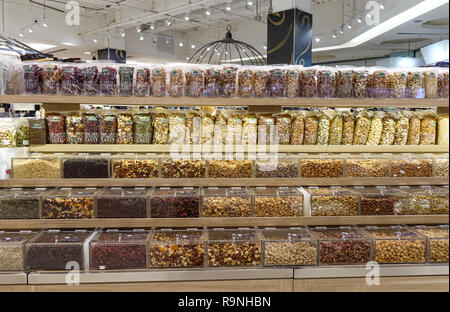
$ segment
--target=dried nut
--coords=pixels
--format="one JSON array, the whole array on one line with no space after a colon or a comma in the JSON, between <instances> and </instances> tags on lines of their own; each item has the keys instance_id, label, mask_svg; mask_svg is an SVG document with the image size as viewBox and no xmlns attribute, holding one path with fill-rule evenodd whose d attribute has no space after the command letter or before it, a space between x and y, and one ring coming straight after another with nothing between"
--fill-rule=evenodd
<instances>
[{"instance_id":1,"label":"dried nut","mask_svg":"<svg viewBox=\"0 0 450 312\"><path fill-rule=\"evenodd\" d=\"M435 162L435 175L441 177L449 177L449 159L447 158L444 158L440 159L436 159Z\"/></svg>"},{"instance_id":2,"label":"dried nut","mask_svg":"<svg viewBox=\"0 0 450 312\"><path fill-rule=\"evenodd\" d=\"M367 142L370 129L370 118L367 116L359 116L356 120L356 122L353 139L353 145L365 145Z\"/></svg>"},{"instance_id":3,"label":"dried nut","mask_svg":"<svg viewBox=\"0 0 450 312\"><path fill-rule=\"evenodd\" d=\"M389 215L404 214L408 211L409 204L406 198L393 196L384 196L374 197L361 197L361 215Z\"/></svg>"},{"instance_id":4,"label":"dried nut","mask_svg":"<svg viewBox=\"0 0 450 312\"><path fill-rule=\"evenodd\" d=\"M425 97L428 98L437 98L438 96L438 80L436 72L432 71L427 71L425 72L424 73L423 82L425 90Z\"/></svg>"},{"instance_id":5,"label":"dried nut","mask_svg":"<svg viewBox=\"0 0 450 312\"><path fill-rule=\"evenodd\" d=\"M380 143L382 132L382 118L378 116L375 116L371 121L370 128L366 144L369 145L377 145Z\"/></svg>"},{"instance_id":6,"label":"dried nut","mask_svg":"<svg viewBox=\"0 0 450 312\"><path fill-rule=\"evenodd\" d=\"M23 250L21 246L14 247L4 246L6 247L0 246L0 271L24 271L23 254Z\"/></svg>"},{"instance_id":7,"label":"dried nut","mask_svg":"<svg viewBox=\"0 0 450 312\"><path fill-rule=\"evenodd\" d=\"M290 143L292 145L303 145L304 131L305 126L303 117L302 115L298 115L293 118L292 125L292 131Z\"/></svg>"},{"instance_id":8,"label":"dried nut","mask_svg":"<svg viewBox=\"0 0 450 312\"><path fill-rule=\"evenodd\" d=\"M343 133L343 119L341 115L337 114L338 115L334 116L332 120L330 125L329 140L328 144L331 145L340 145L342 141Z\"/></svg>"},{"instance_id":9,"label":"dried nut","mask_svg":"<svg viewBox=\"0 0 450 312\"><path fill-rule=\"evenodd\" d=\"M186 96L196 97L203 96L204 94L204 74L203 70L197 68L193 68L192 70L186 72L185 75L186 82L186 86L185 90Z\"/></svg>"},{"instance_id":10,"label":"dried nut","mask_svg":"<svg viewBox=\"0 0 450 312\"><path fill-rule=\"evenodd\" d=\"M133 119L131 114L119 114L117 118L117 144L133 144L133 139L134 135L133 128Z\"/></svg>"},{"instance_id":11,"label":"dried nut","mask_svg":"<svg viewBox=\"0 0 450 312\"><path fill-rule=\"evenodd\" d=\"M309 116L305 118L304 131L304 145L315 145L317 141L318 132L319 124L319 118L316 116Z\"/></svg>"},{"instance_id":12,"label":"dried nut","mask_svg":"<svg viewBox=\"0 0 450 312\"><path fill-rule=\"evenodd\" d=\"M410 98L422 98L425 96L425 92L423 86L423 76L421 73L417 72L409 72L408 74L407 81L406 96Z\"/></svg>"},{"instance_id":13,"label":"dried nut","mask_svg":"<svg viewBox=\"0 0 450 312\"><path fill-rule=\"evenodd\" d=\"M420 141L421 125L421 121L419 117L415 115L413 115L410 119L409 124L408 137L407 141L407 145L419 145Z\"/></svg>"},{"instance_id":14,"label":"dried nut","mask_svg":"<svg viewBox=\"0 0 450 312\"><path fill-rule=\"evenodd\" d=\"M144 114L134 114L133 116L134 128L134 143L137 144L151 144L152 140L152 133L153 131L152 126L151 116L150 114L146 114L142 113Z\"/></svg>"},{"instance_id":15,"label":"dried nut","mask_svg":"<svg viewBox=\"0 0 450 312\"><path fill-rule=\"evenodd\" d=\"M12 170L14 179L44 179L61 178L61 167L59 159L26 159L22 160L16 159L13 161L13 165Z\"/></svg>"},{"instance_id":16,"label":"dried nut","mask_svg":"<svg viewBox=\"0 0 450 312\"><path fill-rule=\"evenodd\" d=\"M353 82L352 80L353 88L353 96L357 98L362 98L367 96L369 89L368 91L369 81L369 76L367 71L354 71L353 74Z\"/></svg>"},{"instance_id":17,"label":"dried nut","mask_svg":"<svg viewBox=\"0 0 450 312\"><path fill-rule=\"evenodd\" d=\"M187 145L187 143L194 144L200 144L201 142L202 131L201 128L202 119L198 113L196 112L189 112L187 117L186 124L186 136L185 141ZM211 143L212 141L212 134L210 137Z\"/></svg>"},{"instance_id":18,"label":"dried nut","mask_svg":"<svg viewBox=\"0 0 450 312\"><path fill-rule=\"evenodd\" d=\"M440 98L448 98L449 96L449 73L448 71L446 72L441 72L438 76L438 93Z\"/></svg>"},{"instance_id":19,"label":"dried nut","mask_svg":"<svg viewBox=\"0 0 450 312\"><path fill-rule=\"evenodd\" d=\"M375 71L371 76L371 86L370 90L369 95L374 98L383 98L388 96L389 94L387 75L386 71L381 70L379 71Z\"/></svg>"},{"instance_id":20,"label":"dried nut","mask_svg":"<svg viewBox=\"0 0 450 312\"><path fill-rule=\"evenodd\" d=\"M151 79L152 95L155 96L165 96L166 94L166 72L165 68L160 67L162 68L154 68L152 71Z\"/></svg>"},{"instance_id":21,"label":"dried nut","mask_svg":"<svg viewBox=\"0 0 450 312\"><path fill-rule=\"evenodd\" d=\"M387 177L389 173L389 160L377 159L348 159L346 165L346 176L351 177Z\"/></svg>"},{"instance_id":22,"label":"dried nut","mask_svg":"<svg viewBox=\"0 0 450 312\"><path fill-rule=\"evenodd\" d=\"M298 177L298 166L296 162L286 161L279 160L281 161L270 161L266 162L261 161L257 161L255 166L256 172L256 178L294 178Z\"/></svg>"},{"instance_id":23,"label":"dried nut","mask_svg":"<svg viewBox=\"0 0 450 312\"><path fill-rule=\"evenodd\" d=\"M286 266L293 265L315 265L317 262L317 254L318 252L317 247L315 244L307 242L266 242L264 245L264 265L271 266L275 266L282 265Z\"/></svg>"},{"instance_id":24,"label":"dried nut","mask_svg":"<svg viewBox=\"0 0 450 312\"><path fill-rule=\"evenodd\" d=\"M170 159L168 160L163 160L161 163L161 174L163 178L206 178L206 162L203 160L174 160Z\"/></svg>"},{"instance_id":25,"label":"dried nut","mask_svg":"<svg viewBox=\"0 0 450 312\"><path fill-rule=\"evenodd\" d=\"M444 214L448 214L449 210L449 195L441 195L431 194L429 195L411 195L411 204L409 214L414 215L429 215Z\"/></svg>"},{"instance_id":26,"label":"dried nut","mask_svg":"<svg viewBox=\"0 0 450 312\"><path fill-rule=\"evenodd\" d=\"M248 97L253 95L254 85L254 75L252 71L247 69L238 72L238 95L242 97Z\"/></svg>"},{"instance_id":27,"label":"dried nut","mask_svg":"<svg viewBox=\"0 0 450 312\"><path fill-rule=\"evenodd\" d=\"M169 114L168 119L169 129L168 144L186 144L185 136L186 134L186 119L184 114Z\"/></svg>"},{"instance_id":28,"label":"dried nut","mask_svg":"<svg viewBox=\"0 0 450 312\"><path fill-rule=\"evenodd\" d=\"M289 145L291 136L291 116L287 114L282 114L284 115L279 115L275 117L276 127L278 136L277 139L276 143L278 144L285 145Z\"/></svg>"},{"instance_id":29,"label":"dried nut","mask_svg":"<svg viewBox=\"0 0 450 312\"><path fill-rule=\"evenodd\" d=\"M333 178L342 177L343 175L344 160L336 159L305 159L301 161L301 176L305 178L319 178L323 177L328 178Z\"/></svg>"},{"instance_id":30,"label":"dried nut","mask_svg":"<svg viewBox=\"0 0 450 312\"><path fill-rule=\"evenodd\" d=\"M205 196L203 199L203 217L251 217L251 202L249 197L233 196Z\"/></svg>"},{"instance_id":31,"label":"dried nut","mask_svg":"<svg viewBox=\"0 0 450 312\"><path fill-rule=\"evenodd\" d=\"M317 82L318 96L322 98L331 98L335 97L336 85L335 73L330 71L323 71L321 70L317 72Z\"/></svg>"},{"instance_id":32,"label":"dried nut","mask_svg":"<svg viewBox=\"0 0 450 312\"><path fill-rule=\"evenodd\" d=\"M146 96L149 94L150 86L150 73L149 69L145 68L138 68L136 71L136 82L134 94L136 96Z\"/></svg>"},{"instance_id":33,"label":"dried nut","mask_svg":"<svg viewBox=\"0 0 450 312\"><path fill-rule=\"evenodd\" d=\"M441 229L435 228L423 229L417 228L416 230L429 238L429 262L436 263L444 263L449 262L449 238L448 240L449 234L448 229Z\"/></svg>"},{"instance_id":34,"label":"dried nut","mask_svg":"<svg viewBox=\"0 0 450 312\"><path fill-rule=\"evenodd\" d=\"M425 241L420 240L393 239L389 240L377 240L375 243L375 260L379 263L421 263L425 262Z\"/></svg>"},{"instance_id":35,"label":"dried nut","mask_svg":"<svg viewBox=\"0 0 450 312\"><path fill-rule=\"evenodd\" d=\"M329 136L330 130L330 125L331 121L329 117L324 114L322 114L319 119L318 132L316 144L319 145L328 145Z\"/></svg>"},{"instance_id":36,"label":"dried nut","mask_svg":"<svg viewBox=\"0 0 450 312\"><path fill-rule=\"evenodd\" d=\"M420 129L420 144L423 145L435 145L436 143L436 125L437 125L435 116L426 116L422 119Z\"/></svg>"},{"instance_id":37,"label":"dried nut","mask_svg":"<svg viewBox=\"0 0 450 312\"><path fill-rule=\"evenodd\" d=\"M255 96L257 97L268 96L270 93L270 72L266 70L257 70L254 75L255 92Z\"/></svg>"},{"instance_id":38,"label":"dried nut","mask_svg":"<svg viewBox=\"0 0 450 312\"><path fill-rule=\"evenodd\" d=\"M113 173L113 178L158 178L158 160L140 160L122 159L112 161Z\"/></svg>"},{"instance_id":39,"label":"dried nut","mask_svg":"<svg viewBox=\"0 0 450 312\"><path fill-rule=\"evenodd\" d=\"M124 66L119 68L119 92L120 96L132 96L133 94L133 84L134 72L135 68L133 67L128 67Z\"/></svg>"},{"instance_id":40,"label":"dried nut","mask_svg":"<svg viewBox=\"0 0 450 312\"><path fill-rule=\"evenodd\" d=\"M71 197L67 198L61 197L57 197L53 198L48 198L43 200L42 205L42 218L47 219L80 219L93 218L94 212L94 199L91 197Z\"/></svg>"},{"instance_id":41,"label":"dried nut","mask_svg":"<svg viewBox=\"0 0 450 312\"><path fill-rule=\"evenodd\" d=\"M341 98L345 98L352 97L353 91L352 93L353 83L352 72L348 70L346 71L338 71L337 76L337 97Z\"/></svg>"},{"instance_id":42,"label":"dried nut","mask_svg":"<svg viewBox=\"0 0 450 312\"><path fill-rule=\"evenodd\" d=\"M255 196L255 216L260 217L270 217L303 216L303 196L282 196L278 197L270 196Z\"/></svg>"},{"instance_id":43,"label":"dried nut","mask_svg":"<svg viewBox=\"0 0 450 312\"><path fill-rule=\"evenodd\" d=\"M344 113L343 125L342 136L342 144L345 145L352 145L353 143L354 135L355 121L353 115L350 113Z\"/></svg>"},{"instance_id":44,"label":"dried nut","mask_svg":"<svg viewBox=\"0 0 450 312\"><path fill-rule=\"evenodd\" d=\"M402 98L406 96L406 92L407 76L405 73L397 72L393 72L395 73L388 73L387 75L389 94L391 97L398 98Z\"/></svg>"},{"instance_id":45,"label":"dried nut","mask_svg":"<svg viewBox=\"0 0 450 312\"><path fill-rule=\"evenodd\" d=\"M243 123L241 116L237 115L233 115L227 120L226 131L226 144L235 145L243 144L242 143L242 121Z\"/></svg>"},{"instance_id":46,"label":"dried nut","mask_svg":"<svg viewBox=\"0 0 450 312\"><path fill-rule=\"evenodd\" d=\"M201 117L201 144L210 145L214 144L214 127L215 129L214 118L210 115L205 115Z\"/></svg>"},{"instance_id":47,"label":"dried nut","mask_svg":"<svg viewBox=\"0 0 450 312\"><path fill-rule=\"evenodd\" d=\"M406 145L407 143L408 134L409 126L409 120L410 119L405 116L401 116L397 121L395 127L395 132L394 145Z\"/></svg>"},{"instance_id":48,"label":"dried nut","mask_svg":"<svg viewBox=\"0 0 450 312\"><path fill-rule=\"evenodd\" d=\"M258 144L264 145L267 144L276 144L276 136L275 119L272 115L268 114L262 114L258 116Z\"/></svg>"},{"instance_id":49,"label":"dried nut","mask_svg":"<svg viewBox=\"0 0 450 312\"><path fill-rule=\"evenodd\" d=\"M220 91L220 95L228 97L231 97L236 95L236 88L237 68L235 67L224 67L220 73L219 84L221 88Z\"/></svg>"},{"instance_id":50,"label":"dried nut","mask_svg":"<svg viewBox=\"0 0 450 312\"><path fill-rule=\"evenodd\" d=\"M430 159L424 159L420 160L412 159L401 159L399 160L392 160L391 165L391 173L393 177L432 177L432 165L433 161Z\"/></svg>"},{"instance_id":51,"label":"dried nut","mask_svg":"<svg viewBox=\"0 0 450 312\"><path fill-rule=\"evenodd\" d=\"M311 216L354 216L358 214L358 200L357 196L349 195L320 196L314 195L311 198Z\"/></svg>"},{"instance_id":52,"label":"dried nut","mask_svg":"<svg viewBox=\"0 0 450 312\"><path fill-rule=\"evenodd\" d=\"M252 161L248 160L211 160L209 163L209 178L250 178L252 174Z\"/></svg>"},{"instance_id":53,"label":"dried nut","mask_svg":"<svg viewBox=\"0 0 450 312\"><path fill-rule=\"evenodd\" d=\"M261 247L259 243L245 242L240 242L236 243L214 243L208 244L208 266L252 266L259 265L261 261Z\"/></svg>"},{"instance_id":54,"label":"dried nut","mask_svg":"<svg viewBox=\"0 0 450 312\"><path fill-rule=\"evenodd\" d=\"M83 124L81 115L80 115L76 113L71 113L66 116L65 120L65 124L67 141L68 144L83 144L84 142L84 126Z\"/></svg>"},{"instance_id":55,"label":"dried nut","mask_svg":"<svg viewBox=\"0 0 450 312\"><path fill-rule=\"evenodd\" d=\"M170 80L169 85L169 92L168 92L170 96L179 97L183 96L184 85L184 81L183 77L184 77L182 70L177 68L170 71L170 75L169 76Z\"/></svg>"},{"instance_id":56,"label":"dried nut","mask_svg":"<svg viewBox=\"0 0 450 312\"><path fill-rule=\"evenodd\" d=\"M257 143L257 120L256 115L250 114L249 115L245 115L243 118L242 135L242 143L245 144L256 145Z\"/></svg>"},{"instance_id":57,"label":"dried nut","mask_svg":"<svg viewBox=\"0 0 450 312\"><path fill-rule=\"evenodd\" d=\"M449 116L450 115L447 114L439 116L438 121L438 133L437 144L440 145L448 145L449 143Z\"/></svg>"},{"instance_id":58,"label":"dried nut","mask_svg":"<svg viewBox=\"0 0 450 312\"><path fill-rule=\"evenodd\" d=\"M153 118L153 129L154 127L153 142L155 144L168 144L169 134L169 124L168 119L165 114L159 113L160 114L155 114Z\"/></svg>"},{"instance_id":59,"label":"dried nut","mask_svg":"<svg viewBox=\"0 0 450 312\"><path fill-rule=\"evenodd\" d=\"M300 81L301 85L301 92L302 97L313 97L317 95L317 83L316 70L310 69L312 70L303 70L301 73L301 77Z\"/></svg>"},{"instance_id":60,"label":"dried nut","mask_svg":"<svg viewBox=\"0 0 450 312\"><path fill-rule=\"evenodd\" d=\"M300 72L296 70L287 70L286 77L286 96L289 97L296 97L300 96Z\"/></svg>"},{"instance_id":61,"label":"dried nut","mask_svg":"<svg viewBox=\"0 0 450 312\"><path fill-rule=\"evenodd\" d=\"M274 97L281 97L285 96L285 86L286 80L285 71L281 69L274 69L270 71L270 94Z\"/></svg>"},{"instance_id":62,"label":"dried nut","mask_svg":"<svg viewBox=\"0 0 450 312\"><path fill-rule=\"evenodd\" d=\"M396 119L391 116L386 116L382 119L383 123L383 127L380 141L380 145L392 145L394 142L395 135L395 131Z\"/></svg>"}]
</instances>

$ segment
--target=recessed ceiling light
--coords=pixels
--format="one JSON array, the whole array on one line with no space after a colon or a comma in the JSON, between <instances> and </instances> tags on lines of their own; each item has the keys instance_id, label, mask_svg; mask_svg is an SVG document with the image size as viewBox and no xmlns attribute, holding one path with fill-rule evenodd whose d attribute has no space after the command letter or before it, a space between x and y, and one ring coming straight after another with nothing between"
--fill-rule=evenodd
<instances>
[{"instance_id":1,"label":"recessed ceiling light","mask_svg":"<svg viewBox=\"0 0 450 312\"><path fill-rule=\"evenodd\" d=\"M339 32L341 34L345 33L344 32L343 29L340 29Z\"/></svg>"},{"instance_id":2,"label":"recessed ceiling light","mask_svg":"<svg viewBox=\"0 0 450 312\"><path fill-rule=\"evenodd\" d=\"M46 22L43 22L42 25L43 27L47 28L48 26Z\"/></svg>"},{"instance_id":3,"label":"recessed ceiling light","mask_svg":"<svg viewBox=\"0 0 450 312\"><path fill-rule=\"evenodd\" d=\"M195 49L196 45L195 47L195 44L192 44L191 47L193 49Z\"/></svg>"},{"instance_id":4,"label":"recessed ceiling light","mask_svg":"<svg viewBox=\"0 0 450 312\"><path fill-rule=\"evenodd\" d=\"M230 5L226 5L225 9L228 11L231 11L231 6Z\"/></svg>"},{"instance_id":5,"label":"recessed ceiling light","mask_svg":"<svg viewBox=\"0 0 450 312\"><path fill-rule=\"evenodd\" d=\"M154 24L151 24L150 27L151 30L154 30L155 28Z\"/></svg>"},{"instance_id":6,"label":"recessed ceiling light","mask_svg":"<svg viewBox=\"0 0 450 312\"><path fill-rule=\"evenodd\" d=\"M267 46L265 44L263 47L264 50L267 50Z\"/></svg>"},{"instance_id":7,"label":"recessed ceiling light","mask_svg":"<svg viewBox=\"0 0 450 312\"><path fill-rule=\"evenodd\" d=\"M209 16L211 15L211 12L208 8L205 12L206 15Z\"/></svg>"},{"instance_id":8,"label":"recessed ceiling light","mask_svg":"<svg viewBox=\"0 0 450 312\"><path fill-rule=\"evenodd\" d=\"M385 8L383 4L379 4L381 5L379 6L381 10L385 10L383 9Z\"/></svg>"},{"instance_id":9,"label":"recessed ceiling light","mask_svg":"<svg viewBox=\"0 0 450 312\"><path fill-rule=\"evenodd\" d=\"M24 37L24 35L21 31L19 34L20 37Z\"/></svg>"},{"instance_id":10,"label":"recessed ceiling light","mask_svg":"<svg viewBox=\"0 0 450 312\"><path fill-rule=\"evenodd\" d=\"M144 39L145 38L141 35L139 38L139 40L143 41Z\"/></svg>"},{"instance_id":11,"label":"recessed ceiling light","mask_svg":"<svg viewBox=\"0 0 450 312\"><path fill-rule=\"evenodd\" d=\"M347 26L348 29L352 29L352 25L350 22Z\"/></svg>"},{"instance_id":12,"label":"recessed ceiling light","mask_svg":"<svg viewBox=\"0 0 450 312\"><path fill-rule=\"evenodd\" d=\"M332 38L337 38L336 34L332 34Z\"/></svg>"},{"instance_id":13,"label":"recessed ceiling light","mask_svg":"<svg viewBox=\"0 0 450 312\"><path fill-rule=\"evenodd\" d=\"M358 18L357 21L358 23L362 23L362 19L360 18Z\"/></svg>"},{"instance_id":14,"label":"recessed ceiling light","mask_svg":"<svg viewBox=\"0 0 450 312\"><path fill-rule=\"evenodd\" d=\"M98 43L98 40L97 39L93 39L94 44L95 43Z\"/></svg>"},{"instance_id":15,"label":"recessed ceiling light","mask_svg":"<svg viewBox=\"0 0 450 312\"><path fill-rule=\"evenodd\" d=\"M41 51L42 51L54 48L56 47L56 45L40 43L26 42L25 42L27 45L36 50Z\"/></svg>"},{"instance_id":16,"label":"recessed ceiling light","mask_svg":"<svg viewBox=\"0 0 450 312\"><path fill-rule=\"evenodd\" d=\"M34 29L30 28L27 30L31 33L34 31L32 30Z\"/></svg>"},{"instance_id":17,"label":"recessed ceiling light","mask_svg":"<svg viewBox=\"0 0 450 312\"><path fill-rule=\"evenodd\" d=\"M179 47L183 47L184 44L181 42L179 43Z\"/></svg>"},{"instance_id":18,"label":"recessed ceiling light","mask_svg":"<svg viewBox=\"0 0 450 312\"><path fill-rule=\"evenodd\" d=\"M252 6L253 5L253 1L248 1L247 4L248 6Z\"/></svg>"},{"instance_id":19,"label":"recessed ceiling light","mask_svg":"<svg viewBox=\"0 0 450 312\"><path fill-rule=\"evenodd\" d=\"M136 32L140 33L142 31L140 26L137 26L136 28Z\"/></svg>"},{"instance_id":20,"label":"recessed ceiling light","mask_svg":"<svg viewBox=\"0 0 450 312\"><path fill-rule=\"evenodd\" d=\"M68 42L64 42L61 44L69 46L74 46L76 45Z\"/></svg>"},{"instance_id":21,"label":"recessed ceiling light","mask_svg":"<svg viewBox=\"0 0 450 312\"><path fill-rule=\"evenodd\" d=\"M320 38L318 37L316 37L315 40L316 42L320 42Z\"/></svg>"},{"instance_id":22,"label":"recessed ceiling light","mask_svg":"<svg viewBox=\"0 0 450 312\"><path fill-rule=\"evenodd\" d=\"M187 21L191 20L189 19L191 18L187 15L183 18Z\"/></svg>"},{"instance_id":23,"label":"recessed ceiling light","mask_svg":"<svg viewBox=\"0 0 450 312\"><path fill-rule=\"evenodd\" d=\"M89 51L85 51L84 54L86 55L90 55L92 53Z\"/></svg>"}]
</instances>

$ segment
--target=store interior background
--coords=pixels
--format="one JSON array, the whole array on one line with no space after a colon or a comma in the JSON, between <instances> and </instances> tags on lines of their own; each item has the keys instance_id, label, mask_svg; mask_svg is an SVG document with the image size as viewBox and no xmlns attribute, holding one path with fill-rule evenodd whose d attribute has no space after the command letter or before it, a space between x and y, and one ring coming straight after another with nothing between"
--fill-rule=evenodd
<instances>
[{"instance_id":1,"label":"store interior background","mask_svg":"<svg viewBox=\"0 0 450 312\"><path fill-rule=\"evenodd\" d=\"M127 63L158 63L185 62L199 48L204 44L224 37L226 25L231 24L234 38L248 43L265 55L266 51L268 0L199 1L161 0L152 1L144 0L132 0L112 1L100 0L80 1L80 25L68 26L65 21L65 1L41 0L32 1L24 0L2 0L0 4L1 19L0 28L2 34L19 40L43 52L50 53L59 58L75 57L88 60L95 56L98 50L108 47L127 51ZM372 28L365 21L368 12L365 8L369 1L351 0L272 0L274 13L296 7L313 15L312 63L363 66L426 66L420 48L448 39L448 3L415 18L394 29L390 30L355 48L314 52L318 49L343 44ZM380 18L382 22L423 1L417 0L399 0L393 1L384 0L380 1ZM137 32L137 27L141 27L143 32ZM448 40L446 44L448 56Z\"/></svg>"}]
</instances>

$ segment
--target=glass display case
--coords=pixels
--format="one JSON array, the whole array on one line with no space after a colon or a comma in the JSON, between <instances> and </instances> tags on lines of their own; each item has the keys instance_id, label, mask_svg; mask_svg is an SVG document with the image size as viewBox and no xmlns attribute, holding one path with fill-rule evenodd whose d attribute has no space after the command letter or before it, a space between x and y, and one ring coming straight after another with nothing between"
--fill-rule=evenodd
<instances>
[{"instance_id":1,"label":"glass display case","mask_svg":"<svg viewBox=\"0 0 450 312\"><path fill-rule=\"evenodd\" d=\"M423 225L414 227L415 230L426 237L427 237L427 248L428 262L433 263L449 263L449 225L429 226L425 226Z\"/></svg>"},{"instance_id":2,"label":"glass display case","mask_svg":"<svg viewBox=\"0 0 450 312\"><path fill-rule=\"evenodd\" d=\"M94 217L94 195L98 192L94 189L63 189L65 188L47 192L42 195L42 209L41 216L45 219L85 219Z\"/></svg>"},{"instance_id":3,"label":"glass display case","mask_svg":"<svg viewBox=\"0 0 450 312\"><path fill-rule=\"evenodd\" d=\"M252 200L250 192L246 189L234 188L217 188L211 187L202 189L202 213L203 217L250 217L252 214Z\"/></svg>"},{"instance_id":4,"label":"glass display case","mask_svg":"<svg viewBox=\"0 0 450 312\"><path fill-rule=\"evenodd\" d=\"M439 177L449 177L449 155L447 154L445 155L437 155L435 159L434 174L434 176Z\"/></svg>"},{"instance_id":5,"label":"glass display case","mask_svg":"<svg viewBox=\"0 0 450 312\"><path fill-rule=\"evenodd\" d=\"M148 210L147 195L149 191L144 188L140 189L140 188L133 189L127 188L110 188L98 192L95 197L96 201L96 211L95 216L98 218L146 218L148 214Z\"/></svg>"},{"instance_id":6,"label":"glass display case","mask_svg":"<svg viewBox=\"0 0 450 312\"><path fill-rule=\"evenodd\" d=\"M303 228L266 228L261 230L263 237L263 262L264 266L280 266L317 265L318 259L318 243L316 238L311 235L307 229Z\"/></svg>"},{"instance_id":7,"label":"glass display case","mask_svg":"<svg viewBox=\"0 0 450 312\"><path fill-rule=\"evenodd\" d=\"M41 196L47 189L32 189L12 188L0 191L0 219L40 219L40 204Z\"/></svg>"},{"instance_id":8,"label":"glass display case","mask_svg":"<svg viewBox=\"0 0 450 312\"><path fill-rule=\"evenodd\" d=\"M110 171L109 160L103 157L93 156L84 156L80 155L77 157L70 157L62 159L63 165L63 178L71 178L75 179L80 178L110 178Z\"/></svg>"},{"instance_id":9,"label":"glass display case","mask_svg":"<svg viewBox=\"0 0 450 312\"><path fill-rule=\"evenodd\" d=\"M364 228L364 231L370 235L374 241L374 255L375 261L381 264L410 263L424 263L426 259L426 241L425 237L409 228L400 226L384 227L369 226Z\"/></svg>"},{"instance_id":10,"label":"glass display case","mask_svg":"<svg viewBox=\"0 0 450 312\"><path fill-rule=\"evenodd\" d=\"M25 250L24 245L26 241L36 234L30 231L10 232L0 231L0 271L24 271L25 267Z\"/></svg>"},{"instance_id":11,"label":"glass display case","mask_svg":"<svg viewBox=\"0 0 450 312\"><path fill-rule=\"evenodd\" d=\"M154 231L150 244L149 251L149 267L157 267L161 268L176 267L188 268L195 267L203 267L205 263L206 238L203 230L194 228L188 229L161 229Z\"/></svg>"},{"instance_id":12,"label":"glass display case","mask_svg":"<svg viewBox=\"0 0 450 312\"><path fill-rule=\"evenodd\" d=\"M147 245L150 239L151 232L143 230L118 230L110 229L108 230L97 233L90 243L90 268L94 270L138 269L145 269L147 266Z\"/></svg>"},{"instance_id":13,"label":"glass display case","mask_svg":"<svg viewBox=\"0 0 450 312\"><path fill-rule=\"evenodd\" d=\"M185 218L200 217L200 198L198 189L188 188L170 188L163 187L159 188L155 188L151 193L150 198L150 218Z\"/></svg>"},{"instance_id":14,"label":"glass display case","mask_svg":"<svg viewBox=\"0 0 450 312\"><path fill-rule=\"evenodd\" d=\"M33 155L27 158L12 158L12 162L11 166L12 170L11 176L15 179L48 179L61 178L62 174L61 169L61 162L60 157L55 156Z\"/></svg>"},{"instance_id":15,"label":"glass display case","mask_svg":"<svg viewBox=\"0 0 450 312\"><path fill-rule=\"evenodd\" d=\"M261 236L258 230L245 228L231 229L216 228L208 230L208 240L207 244L208 254L208 267L228 267L251 266L261 266Z\"/></svg>"},{"instance_id":16,"label":"glass display case","mask_svg":"<svg viewBox=\"0 0 450 312\"><path fill-rule=\"evenodd\" d=\"M353 227L343 227L335 228L318 227L310 229L311 233L319 240L319 265L337 265L360 264L365 264L371 260L372 244L370 237L360 230Z\"/></svg>"},{"instance_id":17,"label":"glass display case","mask_svg":"<svg viewBox=\"0 0 450 312\"><path fill-rule=\"evenodd\" d=\"M80 270L84 269L86 259L83 250L84 242L94 233L86 230L65 231L57 230L45 230L40 232L35 236L25 243L26 254L25 261L25 266L27 271L37 271L44 270L55 271L72 269L73 266L78 265Z\"/></svg>"},{"instance_id":18,"label":"glass display case","mask_svg":"<svg viewBox=\"0 0 450 312\"><path fill-rule=\"evenodd\" d=\"M283 187L277 188L272 188L258 187L252 190L254 197L254 215L257 217L295 217L304 215L303 206L303 193L294 188Z\"/></svg>"},{"instance_id":19,"label":"glass display case","mask_svg":"<svg viewBox=\"0 0 450 312\"><path fill-rule=\"evenodd\" d=\"M359 188L356 190L360 195L360 215L403 215L408 214L409 208L409 197L407 193L400 190L401 189L390 187L368 187L364 188Z\"/></svg>"},{"instance_id":20,"label":"glass display case","mask_svg":"<svg viewBox=\"0 0 450 312\"><path fill-rule=\"evenodd\" d=\"M308 202L310 206L310 216L356 216L359 212L359 197L357 192L351 188L335 187L309 187L305 189L307 195L306 202Z\"/></svg>"}]
</instances>

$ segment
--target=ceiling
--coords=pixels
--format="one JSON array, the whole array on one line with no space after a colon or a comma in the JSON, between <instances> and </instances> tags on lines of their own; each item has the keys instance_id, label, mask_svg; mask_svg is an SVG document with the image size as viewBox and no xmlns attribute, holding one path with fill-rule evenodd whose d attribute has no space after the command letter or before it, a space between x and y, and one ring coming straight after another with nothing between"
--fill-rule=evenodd
<instances>
[{"instance_id":1,"label":"ceiling","mask_svg":"<svg viewBox=\"0 0 450 312\"><path fill-rule=\"evenodd\" d=\"M3 33L27 42L51 44L55 46L46 51L54 52L59 57L74 57L91 58L97 49L109 46L127 50L130 60L145 62L163 62L184 61L203 44L223 37L227 23L232 26L235 38L249 43L263 54L266 41L266 16L269 9L269 0L128 0L80 0L81 25L69 27L65 22L65 10L66 0L0 0L4 2L5 12L2 12L5 26L0 28ZM387 32L355 48L334 50L314 53L313 61L319 63L387 56L392 53L411 50L448 38L448 2L447 4ZM364 23L365 7L368 0L274 0L273 5L274 11L289 9L294 5L313 13L313 48L332 46L343 43L371 28ZM422 0L378 0L384 7L380 14L381 22ZM49 28L41 28L44 16ZM35 30L31 34L27 31L30 26ZM357 24L357 18L361 18L363 22ZM25 34L23 38L19 38L19 33ZM342 27L344 34L338 32ZM352 29L347 27L350 22Z\"/></svg>"}]
</instances>

